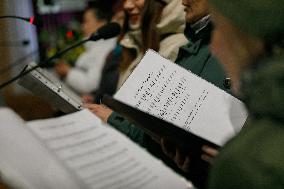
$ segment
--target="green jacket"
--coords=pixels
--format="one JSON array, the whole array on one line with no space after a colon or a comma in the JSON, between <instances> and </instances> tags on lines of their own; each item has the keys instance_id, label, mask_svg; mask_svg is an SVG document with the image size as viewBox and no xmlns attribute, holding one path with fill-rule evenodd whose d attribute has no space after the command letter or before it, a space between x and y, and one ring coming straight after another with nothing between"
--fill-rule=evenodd
<instances>
[{"instance_id":1,"label":"green jacket","mask_svg":"<svg viewBox=\"0 0 284 189\"><path fill-rule=\"evenodd\" d=\"M218 87L228 92L229 92L230 88L229 84L227 82L225 74L223 69L216 58L211 54L209 48L210 38L212 27L210 23L198 33L196 34L188 25L185 30L185 34L189 41L188 44L180 48L178 56L176 63L182 67L188 70Z\"/></svg>"},{"instance_id":2,"label":"green jacket","mask_svg":"<svg viewBox=\"0 0 284 189\"><path fill-rule=\"evenodd\" d=\"M243 98L250 113L251 117L245 128L243 128L239 135L230 141L222 150L219 156L217 157L212 170L209 185L210 189L262 189L284 189L284 100L284 66L283 61L271 61L267 64L257 69L251 69L250 73L245 75L242 87Z\"/></svg>"},{"instance_id":3,"label":"green jacket","mask_svg":"<svg viewBox=\"0 0 284 189\"><path fill-rule=\"evenodd\" d=\"M210 23L197 34L196 35L192 29L188 25L185 30L185 34L189 41L188 44L180 48L176 63L188 70L210 82L224 90L228 90L229 86L224 85L226 77L222 68L217 61L211 54L209 51L209 47L210 37L212 27ZM136 127L117 113L113 112L109 118L107 122L120 131L125 134L131 139L135 142L147 148L149 143L144 140L145 136L143 131Z\"/></svg>"}]
</instances>

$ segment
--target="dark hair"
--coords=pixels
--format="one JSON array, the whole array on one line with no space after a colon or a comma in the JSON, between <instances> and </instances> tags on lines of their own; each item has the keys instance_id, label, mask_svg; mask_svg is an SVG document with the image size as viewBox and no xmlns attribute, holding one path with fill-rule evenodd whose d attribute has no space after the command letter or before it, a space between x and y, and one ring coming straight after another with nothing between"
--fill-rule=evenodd
<instances>
[{"instance_id":1,"label":"dark hair","mask_svg":"<svg viewBox=\"0 0 284 189\"><path fill-rule=\"evenodd\" d=\"M142 52L144 53L150 48L154 50L158 51L160 47L160 43L161 37L156 28L156 27L159 22L161 18L162 11L166 4L160 1L152 0L145 0L144 8L142 13L141 28L142 47L141 48ZM120 66L120 71L122 71L126 70L131 63L136 57L137 55L135 50L131 49L123 48L122 53L122 58ZM123 29L122 30L121 39L129 30L129 18L126 13Z\"/></svg>"},{"instance_id":2,"label":"dark hair","mask_svg":"<svg viewBox=\"0 0 284 189\"><path fill-rule=\"evenodd\" d=\"M94 12L95 16L98 20L109 22L114 14L114 12L112 6L115 2L115 0L107 0L107 3L106 0L91 0L93 1L89 1L87 7L85 11L89 11L90 10Z\"/></svg>"},{"instance_id":3,"label":"dark hair","mask_svg":"<svg viewBox=\"0 0 284 189\"><path fill-rule=\"evenodd\" d=\"M159 33L156 28L158 23L160 22L162 12L164 7L165 7L165 3L160 2L162 1L150 0L146 0L145 2L144 9L142 15L141 25L142 39L143 43L142 44L142 52L144 53L150 48L157 51L159 50L161 37Z\"/></svg>"}]
</instances>

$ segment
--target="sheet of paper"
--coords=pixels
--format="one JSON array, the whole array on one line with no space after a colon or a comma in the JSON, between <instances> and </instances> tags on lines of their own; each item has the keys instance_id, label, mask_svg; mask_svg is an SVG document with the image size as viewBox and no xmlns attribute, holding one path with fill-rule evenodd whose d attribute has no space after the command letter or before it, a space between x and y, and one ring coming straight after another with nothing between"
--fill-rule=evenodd
<instances>
[{"instance_id":1,"label":"sheet of paper","mask_svg":"<svg viewBox=\"0 0 284 189\"><path fill-rule=\"evenodd\" d=\"M191 188L191 184L187 182L179 176L174 173L160 162L151 156L145 151L130 141L126 137L107 125L103 125L100 120L87 110L83 111L59 118L42 121L38 121L30 122L28 125L34 132L64 164L68 168L90 188L98 189L119 188L133 188L153 189Z\"/></svg>"},{"instance_id":2,"label":"sheet of paper","mask_svg":"<svg viewBox=\"0 0 284 189\"><path fill-rule=\"evenodd\" d=\"M177 65L162 57L150 49L140 63L124 84L116 94L115 97L118 100L170 122L196 135L206 139L218 145L222 145L240 130L246 120L247 114L243 103L229 94Z\"/></svg>"},{"instance_id":3,"label":"sheet of paper","mask_svg":"<svg viewBox=\"0 0 284 189\"><path fill-rule=\"evenodd\" d=\"M6 108L0 108L0 113L0 178L12 188L31 189L51 189L59 188L63 189L67 188L70 189L87 188L76 181L76 178L69 174L66 169L56 160L55 156L51 155L48 151L25 126L26 126L23 120L13 112Z\"/></svg>"}]
</instances>

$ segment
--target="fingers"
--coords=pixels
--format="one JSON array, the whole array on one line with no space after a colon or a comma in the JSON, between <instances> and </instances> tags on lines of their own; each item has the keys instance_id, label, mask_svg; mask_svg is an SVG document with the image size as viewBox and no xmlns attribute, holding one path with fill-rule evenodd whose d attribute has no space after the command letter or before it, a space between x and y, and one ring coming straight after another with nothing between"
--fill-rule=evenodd
<instances>
[{"instance_id":1,"label":"fingers","mask_svg":"<svg viewBox=\"0 0 284 189\"><path fill-rule=\"evenodd\" d=\"M99 107L101 105L96 104L86 103L82 105L84 106L83 107L90 109L91 108L95 109Z\"/></svg>"},{"instance_id":2,"label":"fingers","mask_svg":"<svg viewBox=\"0 0 284 189\"><path fill-rule=\"evenodd\" d=\"M162 149L166 156L167 155L169 158L174 159L175 155L175 149L172 148L172 144L167 140L163 138L162 137L161 142Z\"/></svg>"},{"instance_id":3,"label":"fingers","mask_svg":"<svg viewBox=\"0 0 284 189\"><path fill-rule=\"evenodd\" d=\"M218 150L212 147L210 147L206 145L205 144L202 148L203 151L210 156L214 157L217 156L218 152Z\"/></svg>"},{"instance_id":4,"label":"fingers","mask_svg":"<svg viewBox=\"0 0 284 189\"><path fill-rule=\"evenodd\" d=\"M86 108L95 113L96 112L99 110L100 106L101 105L96 104L92 104L86 103L88 104L83 104L83 107Z\"/></svg>"},{"instance_id":5,"label":"fingers","mask_svg":"<svg viewBox=\"0 0 284 189\"><path fill-rule=\"evenodd\" d=\"M92 113L96 115L100 118L101 118L100 116L100 112L101 108L100 105L96 104L83 104L83 107L89 109Z\"/></svg>"},{"instance_id":6,"label":"fingers","mask_svg":"<svg viewBox=\"0 0 284 189\"><path fill-rule=\"evenodd\" d=\"M109 117L112 113L113 111L107 107L103 105L95 104L85 104L82 106L88 109L98 117L104 122L106 123Z\"/></svg>"},{"instance_id":7,"label":"fingers","mask_svg":"<svg viewBox=\"0 0 284 189\"><path fill-rule=\"evenodd\" d=\"M185 172L189 172L188 171L190 164L190 157L186 154L181 151L176 145L169 141L164 138L162 138L161 141L161 145L164 153L175 162L177 166Z\"/></svg>"},{"instance_id":8,"label":"fingers","mask_svg":"<svg viewBox=\"0 0 284 189\"><path fill-rule=\"evenodd\" d=\"M211 164L213 163L213 158L211 156L204 154L202 154L201 157L201 159Z\"/></svg>"},{"instance_id":9,"label":"fingers","mask_svg":"<svg viewBox=\"0 0 284 189\"><path fill-rule=\"evenodd\" d=\"M185 157L183 153L181 152L179 148L176 148L175 158L174 159L179 168L181 168L182 170L183 166L185 160Z\"/></svg>"},{"instance_id":10,"label":"fingers","mask_svg":"<svg viewBox=\"0 0 284 189\"><path fill-rule=\"evenodd\" d=\"M82 98L83 103L93 103L94 99L94 97L93 96L89 94L84 94L86 95L82 95L81 100Z\"/></svg>"},{"instance_id":11,"label":"fingers","mask_svg":"<svg viewBox=\"0 0 284 189\"><path fill-rule=\"evenodd\" d=\"M211 164L212 164L213 160L218 154L218 150L214 148L204 145L202 148L203 152L205 152L201 155L201 159Z\"/></svg>"},{"instance_id":12,"label":"fingers","mask_svg":"<svg viewBox=\"0 0 284 189\"><path fill-rule=\"evenodd\" d=\"M185 159L185 160L182 167L181 168L184 172L188 172L189 171L189 167L191 162L191 160L189 156L188 155Z\"/></svg>"},{"instance_id":13,"label":"fingers","mask_svg":"<svg viewBox=\"0 0 284 189\"><path fill-rule=\"evenodd\" d=\"M190 162L191 164L190 156L184 153L179 149L177 148L176 152L175 161L179 168L185 172L188 172L189 170Z\"/></svg>"}]
</instances>

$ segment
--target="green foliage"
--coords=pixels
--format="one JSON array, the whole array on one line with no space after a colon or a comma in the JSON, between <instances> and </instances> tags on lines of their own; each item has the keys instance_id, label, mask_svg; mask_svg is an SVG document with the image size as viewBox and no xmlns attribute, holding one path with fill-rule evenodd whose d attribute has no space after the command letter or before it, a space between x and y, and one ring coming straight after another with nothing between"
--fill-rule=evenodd
<instances>
[{"instance_id":1,"label":"green foliage","mask_svg":"<svg viewBox=\"0 0 284 189\"><path fill-rule=\"evenodd\" d=\"M60 26L60 27L56 29L56 31L51 32L45 29L44 29L40 32L39 39L42 48L44 52L44 57L50 57L60 51L72 45L81 40L82 40L83 36L80 31L80 27L78 26L71 29L69 28L71 27L64 26ZM75 62L80 55L85 50L83 46L80 46L65 54L62 58L65 62L73 66Z\"/></svg>"}]
</instances>

